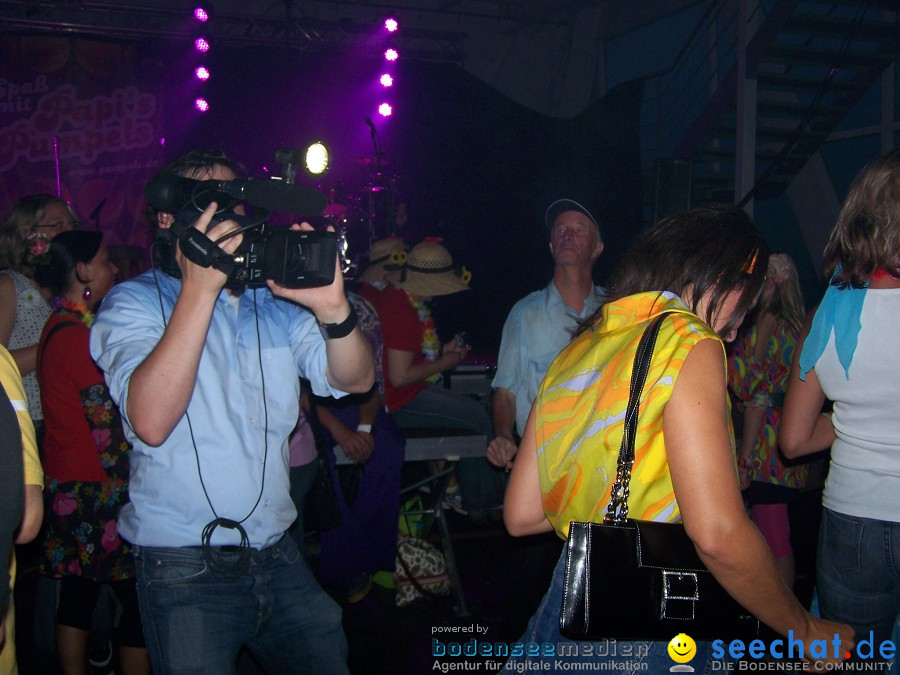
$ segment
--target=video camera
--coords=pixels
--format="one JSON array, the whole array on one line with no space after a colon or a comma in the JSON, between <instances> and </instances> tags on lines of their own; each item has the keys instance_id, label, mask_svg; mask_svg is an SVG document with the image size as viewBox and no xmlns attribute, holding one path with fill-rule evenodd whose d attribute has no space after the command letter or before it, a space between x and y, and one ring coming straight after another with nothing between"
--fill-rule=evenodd
<instances>
[{"instance_id":1,"label":"video camera","mask_svg":"<svg viewBox=\"0 0 900 675\"><path fill-rule=\"evenodd\" d=\"M338 249L338 235L334 232L309 230L297 231L271 226L264 221L270 211L319 215L326 205L325 196L314 190L275 179L213 180L195 180L171 174L155 177L145 188L145 196L149 204L160 211L176 214L171 228L158 230L156 262L169 274L180 277L180 270L175 261L175 243L189 260L204 267L213 267L227 274L226 286L233 289L264 286L269 278L286 288L306 288L329 285L334 281L335 261ZM214 242L192 225L211 202L218 203L212 223L231 220L239 224L239 228ZM235 212L234 207L245 202L264 211L263 217L254 220ZM243 236L241 244L232 255L217 246L221 240L239 234Z\"/></svg>"}]
</instances>

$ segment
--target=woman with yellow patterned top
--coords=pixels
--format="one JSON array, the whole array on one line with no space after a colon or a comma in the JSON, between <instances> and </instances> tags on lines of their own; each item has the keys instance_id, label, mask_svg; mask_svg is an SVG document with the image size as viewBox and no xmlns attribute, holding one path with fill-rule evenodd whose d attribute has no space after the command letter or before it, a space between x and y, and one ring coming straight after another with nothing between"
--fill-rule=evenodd
<instances>
[{"instance_id":1,"label":"woman with yellow patterned top","mask_svg":"<svg viewBox=\"0 0 900 675\"><path fill-rule=\"evenodd\" d=\"M565 539L572 520L602 522L615 477L635 350L648 323L662 312L672 312L662 322L641 402L629 500L630 518L668 522L682 521L704 564L735 599L777 632L803 641L806 655L813 640L830 640L839 632L843 647L853 646L853 634L849 627L817 619L809 615L781 581L765 541L747 517L740 495L726 385L726 366L723 342L733 340L737 329L759 294L765 279L766 246L750 219L739 209L717 204L667 218L637 239L611 281L607 301L580 327L572 341L554 360L534 402L506 495L503 518L511 535L520 536L554 530ZM617 650L595 649L590 661L605 661L604 670L662 672L672 665L663 642L617 643ZM525 643L559 643L568 641L559 632L559 613L563 587L565 551L548 591L521 641ZM711 643L700 642L691 664L698 673L712 668ZM523 666L513 660L505 667L511 671Z\"/></svg>"}]
</instances>

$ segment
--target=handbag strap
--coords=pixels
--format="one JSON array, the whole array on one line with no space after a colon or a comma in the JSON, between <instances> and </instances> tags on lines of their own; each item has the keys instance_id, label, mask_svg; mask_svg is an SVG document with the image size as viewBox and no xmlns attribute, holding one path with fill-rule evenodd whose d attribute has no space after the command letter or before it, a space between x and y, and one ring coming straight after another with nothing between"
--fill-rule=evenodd
<instances>
[{"instance_id":1,"label":"handbag strap","mask_svg":"<svg viewBox=\"0 0 900 675\"><path fill-rule=\"evenodd\" d=\"M604 522L608 524L623 524L628 517L628 503L630 479L635 456L635 439L637 432L638 415L640 399L649 370L656 341L662 321L670 312L664 312L654 319L646 328L641 338L636 351L633 365L628 404L626 409L624 431L618 457L616 479L612 487L611 496Z\"/></svg>"}]
</instances>

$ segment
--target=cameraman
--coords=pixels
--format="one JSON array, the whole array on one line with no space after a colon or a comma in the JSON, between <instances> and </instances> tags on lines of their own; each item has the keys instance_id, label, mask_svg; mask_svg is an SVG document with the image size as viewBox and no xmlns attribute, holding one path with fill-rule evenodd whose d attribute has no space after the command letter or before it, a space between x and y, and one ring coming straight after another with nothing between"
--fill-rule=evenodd
<instances>
[{"instance_id":1,"label":"cameraman","mask_svg":"<svg viewBox=\"0 0 900 675\"><path fill-rule=\"evenodd\" d=\"M341 610L318 586L291 537L283 535L297 515L289 493L288 437L299 415L299 376L310 380L314 393L325 396L368 391L373 384L373 358L346 298L339 269L330 287L286 289L269 282L269 287L234 292L225 288L226 274L188 261L169 239L169 275L155 268L115 288L107 297L91 332L91 349L122 412L132 445L130 503L120 510L119 533L134 544L140 607L154 673L234 672L237 653L244 645L268 673L346 672L347 645L341 626ZM178 159L160 172L201 180L235 180L238 167L220 153L197 150ZM212 203L193 224L213 241L237 227L233 220L210 224L216 207ZM164 247L174 214L154 213ZM242 240L240 234L222 242L221 248L232 254Z\"/></svg>"}]
</instances>

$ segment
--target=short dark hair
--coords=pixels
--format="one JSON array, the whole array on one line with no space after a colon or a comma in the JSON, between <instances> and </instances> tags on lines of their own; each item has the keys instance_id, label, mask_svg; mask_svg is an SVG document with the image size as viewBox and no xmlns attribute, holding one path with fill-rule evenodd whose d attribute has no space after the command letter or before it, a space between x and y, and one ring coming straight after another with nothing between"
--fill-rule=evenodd
<instances>
[{"instance_id":1,"label":"short dark hair","mask_svg":"<svg viewBox=\"0 0 900 675\"><path fill-rule=\"evenodd\" d=\"M37 283L44 287L49 289L54 296L62 295L70 288L72 279L71 274L79 262L86 263L91 261L98 254L102 241L102 234L96 231L78 230L70 230L56 235L51 241L46 254L49 258L45 263L35 265L34 278Z\"/></svg>"},{"instance_id":2,"label":"short dark hair","mask_svg":"<svg viewBox=\"0 0 900 675\"><path fill-rule=\"evenodd\" d=\"M841 270L831 283L841 287L863 288L876 268L881 267L894 276L900 276L900 150L893 150L868 164L857 176L849 190L824 252L825 277L831 279L840 264Z\"/></svg>"},{"instance_id":3,"label":"short dark hair","mask_svg":"<svg viewBox=\"0 0 900 675\"><path fill-rule=\"evenodd\" d=\"M752 307L765 281L768 251L766 244L749 216L739 208L723 204L713 204L667 217L640 236L631 246L615 272L607 288L607 302L641 292L654 291L669 291L677 294L691 305L691 310L696 312L699 301L708 291L712 291L703 321L711 326L729 292L740 287L742 291L737 307L721 333L726 334L736 327L743 314ZM588 329L600 316L602 306L580 326L579 333ZM689 290L690 298L684 297Z\"/></svg>"},{"instance_id":4,"label":"short dark hair","mask_svg":"<svg viewBox=\"0 0 900 675\"><path fill-rule=\"evenodd\" d=\"M176 175L188 178L192 178L199 175L211 173L218 165L231 170L237 176L243 175L245 171L243 166L229 159L223 151L219 150L200 149L188 152L180 156L161 169L151 180L168 175ZM148 222L155 230L158 225L157 218L160 210L149 204L146 213Z\"/></svg>"}]
</instances>

